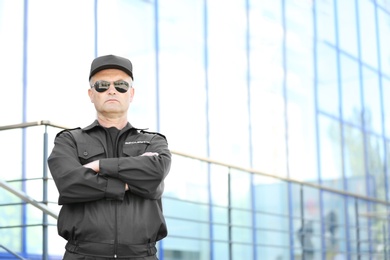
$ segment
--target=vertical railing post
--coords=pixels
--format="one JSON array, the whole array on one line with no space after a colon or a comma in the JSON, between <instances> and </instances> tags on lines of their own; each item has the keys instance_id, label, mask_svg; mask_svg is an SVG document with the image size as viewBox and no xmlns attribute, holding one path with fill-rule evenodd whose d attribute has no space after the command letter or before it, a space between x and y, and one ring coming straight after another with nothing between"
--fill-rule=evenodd
<instances>
[{"instance_id":1,"label":"vertical railing post","mask_svg":"<svg viewBox=\"0 0 390 260\"><path fill-rule=\"evenodd\" d=\"M232 208L231 183L231 176L230 169L229 167L228 176L228 229L229 253L229 260L232 260L233 258L232 252L233 254L232 246L233 242L232 241Z\"/></svg>"},{"instance_id":2,"label":"vertical railing post","mask_svg":"<svg viewBox=\"0 0 390 260\"><path fill-rule=\"evenodd\" d=\"M361 259L360 248L360 230L359 219L359 215L358 202L356 198L355 200L355 213L356 231L356 237L357 245L356 243L357 249L357 259L359 260Z\"/></svg>"},{"instance_id":3,"label":"vertical railing post","mask_svg":"<svg viewBox=\"0 0 390 260\"><path fill-rule=\"evenodd\" d=\"M48 155L48 142L47 125L45 125L45 130L43 140L44 138L43 147L43 203L48 206L48 176L47 163L46 163ZM42 238L42 258L43 260L47 260L48 258L48 218L47 214L43 211L42 229L43 227L42 233L43 231Z\"/></svg>"},{"instance_id":4,"label":"vertical railing post","mask_svg":"<svg viewBox=\"0 0 390 260\"><path fill-rule=\"evenodd\" d=\"M383 246L384 250L384 259L386 260L388 259L387 254L387 243L386 230L386 226L384 222L383 227L383 242L384 248Z\"/></svg>"},{"instance_id":5,"label":"vertical railing post","mask_svg":"<svg viewBox=\"0 0 390 260\"><path fill-rule=\"evenodd\" d=\"M298 234L299 234L299 238L301 243L302 259L303 260L305 260L305 235L307 235L303 232L305 232L305 228L304 209L304 200L303 187L304 186L300 185L300 203L301 221L301 227Z\"/></svg>"},{"instance_id":6,"label":"vertical railing post","mask_svg":"<svg viewBox=\"0 0 390 260\"><path fill-rule=\"evenodd\" d=\"M209 258L210 260L214 260L218 256L214 256L215 248L214 250L215 245L214 240L214 231L213 227L214 217L213 207L214 203L213 204L212 186L212 176L211 178L212 173L211 168L211 164L207 163L207 189L209 207L208 208L208 215L209 223L208 227L209 231Z\"/></svg>"}]
</instances>

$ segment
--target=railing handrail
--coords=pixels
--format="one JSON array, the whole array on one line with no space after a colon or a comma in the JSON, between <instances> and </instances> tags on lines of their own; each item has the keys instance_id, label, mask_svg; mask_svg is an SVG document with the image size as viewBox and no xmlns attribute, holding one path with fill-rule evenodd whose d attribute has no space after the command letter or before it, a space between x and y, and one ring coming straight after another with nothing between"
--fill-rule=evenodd
<instances>
[{"instance_id":1,"label":"railing handrail","mask_svg":"<svg viewBox=\"0 0 390 260\"><path fill-rule=\"evenodd\" d=\"M347 196L363 200L377 203L385 205L390 207L390 202L372 197L365 196L360 194L344 191L317 184L302 181L288 177L279 176L279 175L265 173L251 168L243 167L211 159L177 151L172 149L170 153L174 154L212 164L220 165L228 168L251 173L259 175L265 177L276 179L282 181L298 184L302 186L310 187L324 191L326 191L345 196ZM50 126L63 129L69 129L69 127L53 123L48 120L42 120L40 121L28 122L17 124L12 125L0 126L0 131L21 128L44 125Z\"/></svg>"},{"instance_id":2,"label":"railing handrail","mask_svg":"<svg viewBox=\"0 0 390 260\"><path fill-rule=\"evenodd\" d=\"M64 126L56 124L53 123L47 120L42 120L38 121L28 122L16 124L10 125L0 126L0 131L7 130L22 128L45 125L63 129L68 129L69 127Z\"/></svg>"},{"instance_id":3,"label":"railing handrail","mask_svg":"<svg viewBox=\"0 0 390 260\"><path fill-rule=\"evenodd\" d=\"M287 182L295 183L304 186L315 188L321 190L339 194L340 195L352 197L364 200L382 204L390 206L390 202L383 200L354 193L343 191L325 186L308 182L301 181L296 179L266 173L250 168L243 167L231 164L226 163L219 161L193 155L171 150L172 153L177 155L210 163L241 171L248 172L259 175L276 179Z\"/></svg>"},{"instance_id":4,"label":"railing handrail","mask_svg":"<svg viewBox=\"0 0 390 260\"><path fill-rule=\"evenodd\" d=\"M11 186L5 181L1 179L0 180L0 187L1 187L15 195L24 201L30 204L39 209L43 212L51 216L56 219L58 219L58 214L46 205L37 201L25 193L19 190L14 188Z\"/></svg>"},{"instance_id":5,"label":"railing handrail","mask_svg":"<svg viewBox=\"0 0 390 260\"><path fill-rule=\"evenodd\" d=\"M25 258L24 258L11 250L4 246L5 245L0 244L0 248L2 248L10 254L21 260L25 260Z\"/></svg>"}]
</instances>

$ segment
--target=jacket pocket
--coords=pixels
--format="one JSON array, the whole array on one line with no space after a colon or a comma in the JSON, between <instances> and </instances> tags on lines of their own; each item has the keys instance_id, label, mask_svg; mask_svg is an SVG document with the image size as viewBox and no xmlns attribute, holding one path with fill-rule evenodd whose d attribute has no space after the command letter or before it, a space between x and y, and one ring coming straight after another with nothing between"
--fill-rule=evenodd
<instances>
[{"instance_id":1,"label":"jacket pocket","mask_svg":"<svg viewBox=\"0 0 390 260\"><path fill-rule=\"evenodd\" d=\"M104 152L104 148L101 146L93 145L95 144L78 143L77 147L78 155L80 162L83 165L92 161L103 158Z\"/></svg>"},{"instance_id":2,"label":"jacket pocket","mask_svg":"<svg viewBox=\"0 0 390 260\"><path fill-rule=\"evenodd\" d=\"M123 147L123 154L124 154L129 157L138 156L144 153L149 145L151 143L148 141L136 141L134 142L126 142Z\"/></svg>"}]
</instances>

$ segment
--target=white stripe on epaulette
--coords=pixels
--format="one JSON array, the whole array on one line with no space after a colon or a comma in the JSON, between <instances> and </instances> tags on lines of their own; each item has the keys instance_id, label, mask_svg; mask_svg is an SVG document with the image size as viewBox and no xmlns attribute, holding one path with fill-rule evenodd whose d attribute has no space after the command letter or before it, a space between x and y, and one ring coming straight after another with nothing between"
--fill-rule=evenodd
<instances>
[{"instance_id":1,"label":"white stripe on epaulette","mask_svg":"<svg viewBox=\"0 0 390 260\"><path fill-rule=\"evenodd\" d=\"M130 142L125 142L125 144L146 144L144 143L149 144L151 143L148 141L132 141Z\"/></svg>"}]
</instances>

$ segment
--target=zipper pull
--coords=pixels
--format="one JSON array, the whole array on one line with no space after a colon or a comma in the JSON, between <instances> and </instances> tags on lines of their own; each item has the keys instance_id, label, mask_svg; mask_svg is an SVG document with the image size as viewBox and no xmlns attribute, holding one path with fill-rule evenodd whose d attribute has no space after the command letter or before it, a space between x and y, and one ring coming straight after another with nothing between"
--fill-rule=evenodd
<instances>
[{"instance_id":1,"label":"zipper pull","mask_svg":"<svg viewBox=\"0 0 390 260\"><path fill-rule=\"evenodd\" d=\"M114 258L117 258L117 256L118 255L114 254Z\"/></svg>"}]
</instances>

